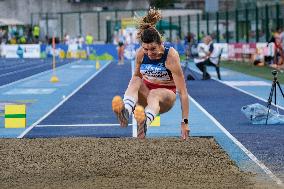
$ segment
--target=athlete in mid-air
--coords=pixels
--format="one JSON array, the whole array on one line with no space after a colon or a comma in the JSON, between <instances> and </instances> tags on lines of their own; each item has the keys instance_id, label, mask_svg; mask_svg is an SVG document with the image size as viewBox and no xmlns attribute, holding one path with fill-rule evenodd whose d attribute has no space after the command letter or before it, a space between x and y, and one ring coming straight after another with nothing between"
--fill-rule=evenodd
<instances>
[{"instance_id":1,"label":"athlete in mid-air","mask_svg":"<svg viewBox=\"0 0 284 189\"><path fill-rule=\"evenodd\" d=\"M135 72L130 81L128 87L125 92L123 100L120 96L115 96L112 101L112 108L117 116L121 126L125 128L128 124L130 114L134 112L134 116L137 122L137 138L145 138L146 134L147 128L157 115L169 111L174 105L176 98L176 92L178 91L180 97L182 113L181 118L181 135L182 139L187 139L189 135L189 127L188 123L189 109L189 98L180 62L179 55L175 49L164 46L162 41L162 37L155 27L156 23L161 19L161 12L155 9L150 9L147 15L138 20L138 27L137 38L140 42L141 46L137 51L136 56L136 65Z\"/></svg>"}]
</instances>

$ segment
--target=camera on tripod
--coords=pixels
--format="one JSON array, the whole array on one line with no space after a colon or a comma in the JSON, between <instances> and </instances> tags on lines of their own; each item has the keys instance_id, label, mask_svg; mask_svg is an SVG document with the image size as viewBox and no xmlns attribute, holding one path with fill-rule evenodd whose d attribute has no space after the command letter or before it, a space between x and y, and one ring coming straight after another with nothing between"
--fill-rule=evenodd
<instances>
[{"instance_id":1,"label":"camera on tripod","mask_svg":"<svg viewBox=\"0 0 284 189\"><path fill-rule=\"evenodd\" d=\"M271 104L274 96L274 104L276 107L277 103L276 96L277 98L276 91L277 91L276 88L278 87L284 99L284 94L282 90L279 82L277 78L278 71L276 70L274 70L271 72L274 77L273 80L272 85L269 96L267 103L267 108L268 108L266 120L266 124L268 123L268 119L271 106Z\"/></svg>"},{"instance_id":2,"label":"camera on tripod","mask_svg":"<svg viewBox=\"0 0 284 189\"><path fill-rule=\"evenodd\" d=\"M278 71L276 70L274 70L271 72L274 77L278 74Z\"/></svg>"}]
</instances>

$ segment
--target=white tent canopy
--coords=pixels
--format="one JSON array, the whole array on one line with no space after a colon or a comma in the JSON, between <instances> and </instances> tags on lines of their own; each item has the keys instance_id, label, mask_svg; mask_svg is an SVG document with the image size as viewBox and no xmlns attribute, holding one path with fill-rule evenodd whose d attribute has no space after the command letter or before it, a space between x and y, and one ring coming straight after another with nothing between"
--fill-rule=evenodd
<instances>
[{"instance_id":1,"label":"white tent canopy","mask_svg":"<svg viewBox=\"0 0 284 189\"><path fill-rule=\"evenodd\" d=\"M25 25L25 23L16 19L4 18L0 18L0 26L4 26L17 25Z\"/></svg>"}]
</instances>

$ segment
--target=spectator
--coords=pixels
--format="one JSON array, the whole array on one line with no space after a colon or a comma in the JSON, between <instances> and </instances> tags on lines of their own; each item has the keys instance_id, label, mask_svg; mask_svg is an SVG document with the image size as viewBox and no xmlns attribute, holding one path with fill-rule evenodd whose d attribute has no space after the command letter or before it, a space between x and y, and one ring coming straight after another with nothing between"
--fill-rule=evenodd
<instances>
[{"instance_id":1,"label":"spectator","mask_svg":"<svg viewBox=\"0 0 284 189\"><path fill-rule=\"evenodd\" d=\"M26 44L27 41L25 35L21 36L19 39L19 43L22 44Z\"/></svg>"},{"instance_id":2,"label":"spectator","mask_svg":"<svg viewBox=\"0 0 284 189\"><path fill-rule=\"evenodd\" d=\"M256 53L252 55L253 64L256 66L263 66L266 64L264 64L260 50L257 48L256 49Z\"/></svg>"},{"instance_id":3,"label":"spectator","mask_svg":"<svg viewBox=\"0 0 284 189\"><path fill-rule=\"evenodd\" d=\"M33 33L34 43L39 43L40 29L41 28L37 25L35 25L33 29Z\"/></svg>"},{"instance_id":4,"label":"spectator","mask_svg":"<svg viewBox=\"0 0 284 189\"><path fill-rule=\"evenodd\" d=\"M118 37L118 45L117 49L118 53L118 63L119 65L124 64L124 52L126 40L125 36L123 34L123 30L120 30Z\"/></svg>"},{"instance_id":5,"label":"spectator","mask_svg":"<svg viewBox=\"0 0 284 189\"><path fill-rule=\"evenodd\" d=\"M273 35L269 41L268 40L267 47L267 52L265 52L264 59L265 63L269 65L272 65L274 63L275 49L275 39Z\"/></svg>"},{"instance_id":6,"label":"spectator","mask_svg":"<svg viewBox=\"0 0 284 189\"><path fill-rule=\"evenodd\" d=\"M78 43L78 48L81 49L83 48L83 45L85 41L83 37L80 35L79 35L76 40L77 45Z\"/></svg>"},{"instance_id":7,"label":"spectator","mask_svg":"<svg viewBox=\"0 0 284 189\"><path fill-rule=\"evenodd\" d=\"M66 33L64 34L63 43L67 45L70 43L70 36Z\"/></svg>"},{"instance_id":8,"label":"spectator","mask_svg":"<svg viewBox=\"0 0 284 189\"><path fill-rule=\"evenodd\" d=\"M192 58L194 58L198 56L197 47L197 43L194 37L194 34L190 33L189 32L185 38L184 42L185 46L185 54L187 59Z\"/></svg>"},{"instance_id":9,"label":"spectator","mask_svg":"<svg viewBox=\"0 0 284 189\"><path fill-rule=\"evenodd\" d=\"M1 28L0 29L0 43L1 45L3 41L5 43L4 39L5 37L6 31Z\"/></svg>"},{"instance_id":10,"label":"spectator","mask_svg":"<svg viewBox=\"0 0 284 189\"><path fill-rule=\"evenodd\" d=\"M30 27L28 27L27 34L27 43L29 44L33 43L33 33L32 35L33 31L32 33L32 28Z\"/></svg>"},{"instance_id":11,"label":"spectator","mask_svg":"<svg viewBox=\"0 0 284 189\"><path fill-rule=\"evenodd\" d=\"M86 44L89 45L93 44L93 37L89 32L86 36Z\"/></svg>"},{"instance_id":12,"label":"spectator","mask_svg":"<svg viewBox=\"0 0 284 189\"><path fill-rule=\"evenodd\" d=\"M284 54L282 46L280 34L279 33L275 33L274 35L275 41L275 52L274 63L277 65L282 65L284 60Z\"/></svg>"},{"instance_id":13,"label":"spectator","mask_svg":"<svg viewBox=\"0 0 284 189\"><path fill-rule=\"evenodd\" d=\"M211 78L210 74L206 71L206 66L216 66L216 65L218 62L218 56L214 56L214 47L212 37L208 35L209 36L204 37L203 41L204 39L205 46L199 48L199 52L200 56L197 58L195 60L196 65L198 68L203 74L203 80L206 80Z\"/></svg>"},{"instance_id":14,"label":"spectator","mask_svg":"<svg viewBox=\"0 0 284 189\"><path fill-rule=\"evenodd\" d=\"M278 29L277 27L277 31L279 35L280 41L279 41L282 47L282 52L284 49L284 32L283 27L279 27Z\"/></svg>"}]
</instances>

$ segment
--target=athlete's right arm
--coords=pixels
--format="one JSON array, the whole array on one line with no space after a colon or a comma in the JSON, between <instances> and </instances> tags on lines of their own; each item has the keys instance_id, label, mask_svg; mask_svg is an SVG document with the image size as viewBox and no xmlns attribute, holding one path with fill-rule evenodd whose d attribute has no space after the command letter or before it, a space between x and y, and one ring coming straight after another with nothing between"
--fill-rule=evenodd
<instances>
[{"instance_id":1,"label":"athlete's right arm","mask_svg":"<svg viewBox=\"0 0 284 189\"><path fill-rule=\"evenodd\" d=\"M132 76L137 76L141 78L142 78L142 74L140 72L140 66L142 62L144 54L143 50L141 49L143 48L140 48L137 50L135 64L136 62L135 67L134 75Z\"/></svg>"}]
</instances>

